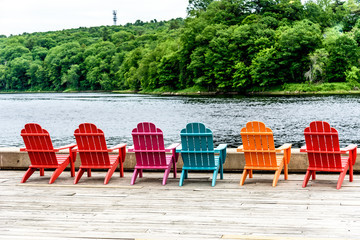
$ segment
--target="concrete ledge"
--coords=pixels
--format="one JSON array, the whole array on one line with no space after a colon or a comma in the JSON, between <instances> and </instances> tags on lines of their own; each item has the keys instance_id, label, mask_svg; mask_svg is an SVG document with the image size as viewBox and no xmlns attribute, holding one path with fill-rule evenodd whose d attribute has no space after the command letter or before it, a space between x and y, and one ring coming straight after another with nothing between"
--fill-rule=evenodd
<instances>
[{"instance_id":1,"label":"concrete ledge","mask_svg":"<svg viewBox=\"0 0 360 240\"><path fill-rule=\"evenodd\" d=\"M19 148L12 147L10 148L0 148L0 169L27 169L30 164L30 161L27 152L20 152ZM242 153L237 153L235 148L228 148L227 151L227 158L224 167L224 171L242 171L245 163L244 154ZM306 153L300 153L300 149L292 149L292 153L291 160L289 166L289 172L305 172L307 168L307 157ZM134 153L127 153L126 158L124 165L125 170L133 170L136 162ZM360 172L360 158L358 154L358 158L354 168L355 172ZM177 166L179 171L182 167L182 161L180 156ZM75 164L76 167L79 167L80 160L78 155ZM60 153L67 153L65 151Z\"/></svg>"}]
</instances>

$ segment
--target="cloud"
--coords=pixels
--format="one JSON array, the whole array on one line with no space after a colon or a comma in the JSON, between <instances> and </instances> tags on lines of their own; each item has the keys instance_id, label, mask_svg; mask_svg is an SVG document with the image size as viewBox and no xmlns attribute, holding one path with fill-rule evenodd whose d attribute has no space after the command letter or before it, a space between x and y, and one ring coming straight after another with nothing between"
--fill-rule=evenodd
<instances>
[{"instance_id":1,"label":"cloud","mask_svg":"<svg viewBox=\"0 0 360 240\"><path fill-rule=\"evenodd\" d=\"M179 17L186 18L186 8L188 4L188 0L92 0L64 0L60 1L56 0L35 0L31 1L27 0L0 0L1 7L0 10L0 35L21 34L25 32L49 31L83 27L109 25L113 25L113 18L112 11L117 9L118 24L132 23L139 19L143 21L149 21L153 19L162 20L168 20Z\"/></svg>"}]
</instances>

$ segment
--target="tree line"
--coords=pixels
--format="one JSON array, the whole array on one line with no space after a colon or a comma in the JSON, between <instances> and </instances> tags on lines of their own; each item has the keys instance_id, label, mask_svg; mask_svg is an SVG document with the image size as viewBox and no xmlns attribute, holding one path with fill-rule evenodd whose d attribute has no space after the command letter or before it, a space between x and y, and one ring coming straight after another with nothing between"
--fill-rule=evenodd
<instances>
[{"instance_id":1,"label":"tree line","mask_svg":"<svg viewBox=\"0 0 360 240\"><path fill-rule=\"evenodd\" d=\"M186 19L179 18L168 21L156 21L144 22L139 20L134 23L121 26L107 26L84 28L9 36L0 35L0 91L23 90L39 91L90 90L110 90L125 89L149 91L155 90L168 91L194 87L210 91L237 91L241 92L262 90L288 83L347 82L355 87L359 87L360 77L359 47L360 41L360 9L358 1L321 0L302 2L298 0L189 0L188 15Z\"/></svg>"}]
</instances>

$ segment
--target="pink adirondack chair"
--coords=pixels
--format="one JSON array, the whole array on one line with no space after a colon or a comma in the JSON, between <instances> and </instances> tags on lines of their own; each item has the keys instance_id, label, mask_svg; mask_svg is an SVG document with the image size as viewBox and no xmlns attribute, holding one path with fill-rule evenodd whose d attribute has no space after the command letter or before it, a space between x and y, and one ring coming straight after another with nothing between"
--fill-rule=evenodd
<instances>
[{"instance_id":1,"label":"pink adirondack chair","mask_svg":"<svg viewBox=\"0 0 360 240\"><path fill-rule=\"evenodd\" d=\"M40 176L44 176L44 169L55 168L56 170L52 175L48 184L52 184L70 163L71 171L71 177L74 177L75 173L74 162L76 158L76 154L70 150L75 147L76 143L58 148L53 148L53 146L49 133L38 124L34 123L27 123L20 133L23 139L26 147L19 150L28 152L31 164L22 179L20 183L25 183L30 176L38 169L40 170ZM69 154L54 154L63 149L69 149Z\"/></svg>"},{"instance_id":2,"label":"pink adirondack chair","mask_svg":"<svg viewBox=\"0 0 360 240\"><path fill-rule=\"evenodd\" d=\"M91 169L108 169L104 182L104 184L107 184L119 164L120 166L120 177L124 177L123 164L125 159L126 151L126 144L120 144L108 149L106 143L104 134L102 130L97 128L94 124L88 123L83 123L79 125L79 128L75 130L74 135L76 139L77 145L76 151L79 152L81 163L79 170L74 180L74 184L77 184L84 172L87 171L88 177L91 177ZM119 150L119 155L109 155L109 153L117 149Z\"/></svg>"},{"instance_id":3,"label":"pink adirondack chair","mask_svg":"<svg viewBox=\"0 0 360 240\"><path fill-rule=\"evenodd\" d=\"M162 184L165 185L167 181L171 168L173 165L174 177L176 179L176 164L179 155L176 151L176 147L181 144L177 143L173 144L167 148L164 147L163 132L152 123L146 122L142 122L137 125L137 128L133 128L132 135L134 144L133 148L129 148L128 151L135 153L136 160L136 164L134 172L132 177L131 184L132 186L134 184L138 175L142 176L143 169L165 169L165 171ZM166 152L172 152L172 155L167 155Z\"/></svg>"},{"instance_id":4,"label":"pink adirondack chair","mask_svg":"<svg viewBox=\"0 0 360 240\"><path fill-rule=\"evenodd\" d=\"M350 145L345 148L340 148L339 144L338 133L336 129L330 127L329 123L321 121L315 121L310 123L309 127L305 128L304 132L306 145L299 150L302 152L307 152L309 164L303 183L303 187L306 187L311 175L314 181L316 177L316 171L336 172L340 172L340 174L337 185L337 189L340 189L348 169L349 169L350 181L351 183L353 180L353 165L355 164L357 153L357 145L353 144ZM340 154L345 154L349 152L348 156L343 156Z\"/></svg>"}]
</instances>

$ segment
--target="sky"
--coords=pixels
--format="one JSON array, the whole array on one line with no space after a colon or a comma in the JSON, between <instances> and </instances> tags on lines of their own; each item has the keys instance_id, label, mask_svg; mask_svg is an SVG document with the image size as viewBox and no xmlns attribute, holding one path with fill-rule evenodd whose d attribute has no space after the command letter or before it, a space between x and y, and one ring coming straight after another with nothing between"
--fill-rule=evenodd
<instances>
[{"instance_id":1,"label":"sky","mask_svg":"<svg viewBox=\"0 0 360 240\"><path fill-rule=\"evenodd\" d=\"M42 32L84 27L88 27L108 25L113 25L113 10L117 10L117 25L123 25L127 23L133 23L137 20L148 21L155 19L159 21L164 20L169 20L173 18L186 17L186 8L188 4L188 0L0 0L0 35L15 35L25 33Z\"/></svg>"}]
</instances>

